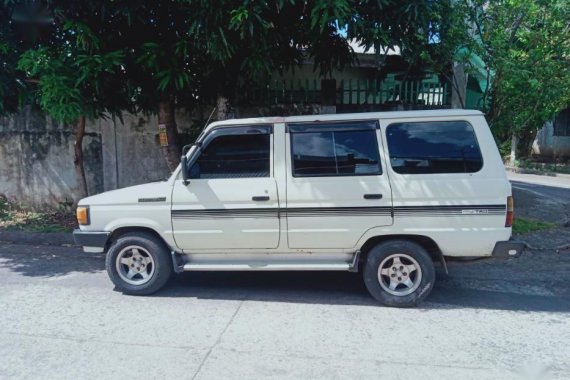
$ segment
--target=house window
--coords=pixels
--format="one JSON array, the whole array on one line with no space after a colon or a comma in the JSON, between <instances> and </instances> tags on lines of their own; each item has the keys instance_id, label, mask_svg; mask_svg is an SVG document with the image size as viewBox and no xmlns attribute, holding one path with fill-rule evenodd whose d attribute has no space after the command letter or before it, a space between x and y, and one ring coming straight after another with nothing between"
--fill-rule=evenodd
<instances>
[{"instance_id":1,"label":"house window","mask_svg":"<svg viewBox=\"0 0 570 380\"><path fill-rule=\"evenodd\" d=\"M554 127L553 136L570 136L570 107L560 112L556 117L554 121Z\"/></svg>"},{"instance_id":2,"label":"house window","mask_svg":"<svg viewBox=\"0 0 570 380\"><path fill-rule=\"evenodd\" d=\"M483 165L482 157L473 128L470 124L464 121L445 121L443 122L423 122L397 123L389 125L386 132L391 166L396 173L403 174L428 174L451 173L471 173L479 171Z\"/></svg>"},{"instance_id":3,"label":"house window","mask_svg":"<svg viewBox=\"0 0 570 380\"><path fill-rule=\"evenodd\" d=\"M293 165L293 176L298 177L350 176L379 175L381 171L378 144L376 133L377 122L351 122L353 123L309 124L299 124L289 127L291 138Z\"/></svg>"}]
</instances>

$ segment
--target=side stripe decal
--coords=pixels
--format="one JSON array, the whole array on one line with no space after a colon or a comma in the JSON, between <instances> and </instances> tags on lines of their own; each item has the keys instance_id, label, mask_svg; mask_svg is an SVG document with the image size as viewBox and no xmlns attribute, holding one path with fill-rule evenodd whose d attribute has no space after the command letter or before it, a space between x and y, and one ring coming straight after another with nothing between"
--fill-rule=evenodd
<instances>
[{"instance_id":1,"label":"side stripe decal","mask_svg":"<svg viewBox=\"0 0 570 380\"><path fill-rule=\"evenodd\" d=\"M393 210L394 217L430 217L504 215L506 212L506 205L455 205L449 206L397 206L393 208L388 206L384 207L322 207L300 208L263 208L219 209L177 210L172 210L172 218L177 219L207 219L230 218L277 218L283 216L293 217L352 216L391 216Z\"/></svg>"},{"instance_id":2,"label":"side stripe decal","mask_svg":"<svg viewBox=\"0 0 570 380\"><path fill-rule=\"evenodd\" d=\"M279 216L279 209L275 208L253 208L249 209L219 209L197 210L172 210L172 218L179 219L189 219L232 218L275 218Z\"/></svg>"},{"instance_id":3,"label":"side stripe decal","mask_svg":"<svg viewBox=\"0 0 570 380\"><path fill-rule=\"evenodd\" d=\"M488 215L504 215L506 211L506 205L446 205L444 206L398 206L394 207L394 211L395 217L400 216L428 217L447 216L468 216L477 215L481 216Z\"/></svg>"}]
</instances>

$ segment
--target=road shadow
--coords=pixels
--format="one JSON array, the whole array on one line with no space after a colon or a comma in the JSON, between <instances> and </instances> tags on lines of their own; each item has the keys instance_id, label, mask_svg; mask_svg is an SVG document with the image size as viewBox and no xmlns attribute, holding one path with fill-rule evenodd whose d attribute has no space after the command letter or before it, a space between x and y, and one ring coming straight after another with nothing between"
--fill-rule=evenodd
<instances>
[{"instance_id":1,"label":"road shadow","mask_svg":"<svg viewBox=\"0 0 570 380\"><path fill-rule=\"evenodd\" d=\"M438 266L436 283L432 293L419 309L459 309L466 308L521 311L570 312L570 285L567 274L570 267L570 255L536 254L529 253L525 259L509 261L480 261L468 263L451 263L449 277ZM245 300L265 302L278 302L339 305L374 306L379 305L367 292L360 273L338 272L187 272L174 277L165 288L153 296L158 297L190 297L215 300ZM105 270L104 255L84 253L79 248L65 247L10 245L0 245L0 267L25 276L35 278L61 276L72 272L99 273ZM537 294L536 286L528 291L529 285L536 284L540 289L547 288L557 289L557 293ZM552 278L559 278L558 282L545 283L546 274Z\"/></svg>"},{"instance_id":2,"label":"road shadow","mask_svg":"<svg viewBox=\"0 0 570 380\"><path fill-rule=\"evenodd\" d=\"M369 294L359 273L335 272L195 272L181 274L171 281L165 289L155 295L159 297L192 297L211 300L245 300L252 301L365 306L377 306L378 304ZM444 272L438 269L438 277L432 293L419 308L427 310L434 309L458 309L469 308L499 310L546 312L570 312L570 297L549 296L456 287Z\"/></svg>"},{"instance_id":3,"label":"road shadow","mask_svg":"<svg viewBox=\"0 0 570 380\"><path fill-rule=\"evenodd\" d=\"M254 301L346 305L374 305L375 301L369 296L359 273L339 272L320 272L304 271L302 272L188 272L180 274L174 278L164 290L156 294L161 297L195 297L201 299L239 300L249 300Z\"/></svg>"},{"instance_id":4,"label":"road shadow","mask_svg":"<svg viewBox=\"0 0 570 380\"><path fill-rule=\"evenodd\" d=\"M65 275L72 272L76 272L93 273L105 270L105 256L101 254L89 253L84 253L81 249L73 247L41 246L0 244L0 268L5 268L29 277L52 277Z\"/></svg>"}]
</instances>

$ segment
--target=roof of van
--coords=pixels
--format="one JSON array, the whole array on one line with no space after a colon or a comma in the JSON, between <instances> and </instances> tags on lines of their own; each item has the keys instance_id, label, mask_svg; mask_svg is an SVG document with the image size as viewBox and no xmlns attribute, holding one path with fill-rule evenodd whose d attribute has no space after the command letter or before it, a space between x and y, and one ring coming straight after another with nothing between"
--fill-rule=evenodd
<instances>
[{"instance_id":1,"label":"roof of van","mask_svg":"<svg viewBox=\"0 0 570 380\"><path fill-rule=\"evenodd\" d=\"M297 116L279 117L265 117L237 119L230 119L211 123L208 128L219 126L236 126L246 124L283 123L294 123L324 121L357 120L376 119L418 118L429 117L446 117L469 116L479 116L483 114L478 110L458 109L440 109L438 110L397 111L381 112L355 113L337 114L325 114Z\"/></svg>"}]
</instances>

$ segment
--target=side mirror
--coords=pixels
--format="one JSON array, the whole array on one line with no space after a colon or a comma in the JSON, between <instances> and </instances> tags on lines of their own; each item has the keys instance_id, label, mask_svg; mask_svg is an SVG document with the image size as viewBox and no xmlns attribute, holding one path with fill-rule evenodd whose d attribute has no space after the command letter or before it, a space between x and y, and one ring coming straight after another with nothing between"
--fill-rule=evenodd
<instances>
[{"instance_id":1,"label":"side mirror","mask_svg":"<svg viewBox=\"0 0 570 380\"><path fill-rule=\"evenodd\" d=\"M193 144L185 145L182 149L181 164L182 176L184 185L188 185L189 181L189 176L188 159L186 155L191 148L195 146L199 148L200 150L201 144L202 146L201 142L197 142Z\"/></svg>"},{"instance_id":2,"label":"side mirror","mask_svg":"<svg viewBox=\"0 0 570 380\"><path fill-rule=\"evenodd\" d=\"M182 155L181 158L181 168L183 181L184 185L187 185L189 183L188 172L188 160L186 156L187 155Z\"/></svg>"}]
</instances>

